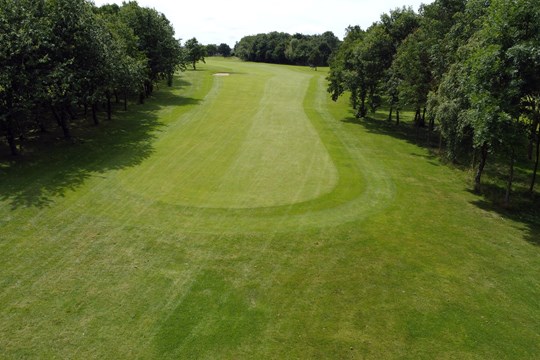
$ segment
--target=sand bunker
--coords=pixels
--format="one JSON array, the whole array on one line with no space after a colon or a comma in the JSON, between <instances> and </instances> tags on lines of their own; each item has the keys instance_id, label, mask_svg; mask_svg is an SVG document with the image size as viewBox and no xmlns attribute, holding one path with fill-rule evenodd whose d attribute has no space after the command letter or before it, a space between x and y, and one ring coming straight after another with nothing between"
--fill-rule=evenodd
<instances>
[{"instance_id":1,"label":"sand bunker","mask_svg":"<svg viewBox=\"0 0 540 360\"><path fill-rule=\"evenodd\" d=\"M230 73L222 72L218 73L214 73L213 76L230 76Z\"/></svg>"}]
</instances>

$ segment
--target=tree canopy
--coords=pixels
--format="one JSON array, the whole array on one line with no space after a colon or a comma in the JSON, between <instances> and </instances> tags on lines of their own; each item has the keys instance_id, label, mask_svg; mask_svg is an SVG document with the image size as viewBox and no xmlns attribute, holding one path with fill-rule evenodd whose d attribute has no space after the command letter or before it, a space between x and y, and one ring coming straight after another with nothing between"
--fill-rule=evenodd
<instances>
[{"instance_id":1,"label":"tree canopy","mask_svg":"<svg viewBox=\"0 0 540 360\"><path fill-rule=\"evenodd\" d=\"M281 32L273 32L247 36L243 37L236 45L234 49L234 54L241 59L246 61L261 62L283 64L306 65L319 66L327 66L329 59L333 53L339 47L340 41L332 32L328 31L320 35L306 35L297 33L293 35Z\"/></svg>"},{"instance_id":2,"label":"tree canopy","mask_svg":"<svg viewBox=\"0 0 540 360\"><path fill-rule=\"evenodd\" d=\"M107 119L111 118L111 98L122 96L126 107L128 97L137 94L141 100L152 93L154 82L167 78L171 83L173 73L184 66L181 47L167 18L153 9L141 7L134 1L125 3L121 6L108 5L98 8L91 2L83 0L24 0L18 1L0 0L0 129L13 155L18 154L21 140L41 132L46 132L50 126L50 120L54 119L67 140L72 138L71 122L77 118L78 109L91 109L93 123L98 124L97 110L99 106L105 104L107 111Z\"/></svg>"},{"instance_id":3,"label":"tree canopy","mask_svg":"<svg viewBox=\"0 0 540 360\"><path fill-rule=\"evenodd\" d=\"M430 4L422 6L417 14L410 8L397 9L381 16L380 20L364 31L358 27L350 27L342 45L330 62L329 91L334 99L346 93L350 94L351 104L358 118L367 117L369 108L374 112L380 104L386 103L390 109L388 118L392 119L392 111L396 109L396 122L399 123L399 109L408 108L415 112L414 125L418 128L427 126L430 133L437 128L449 159L455 162L459 155L472 154L473 159L481 159L476 166L475 189L480 191L482 175L488 156L508 161L508 171L505 204L509 203L516 159L526 150L529 159L535 157L530 193L534 189L540 150L540 5L537 0L490 1L474 0L436 0Z\"/></svg>"}]
</instances>

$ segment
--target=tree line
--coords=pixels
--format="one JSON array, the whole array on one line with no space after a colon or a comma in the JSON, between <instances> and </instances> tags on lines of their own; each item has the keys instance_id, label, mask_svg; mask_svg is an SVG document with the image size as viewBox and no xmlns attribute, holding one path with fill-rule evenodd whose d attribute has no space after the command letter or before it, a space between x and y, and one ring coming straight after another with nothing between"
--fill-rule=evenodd
<instances>
[{"instance_id":1,"label":"tree line","mask_svg":"<svg viewBox=\"0 0 540 360\"><path fill-rule=\"evenodd\" d=\"M174 36L174 31L167 17L153 9L141 7L134 1L126 2L121 5L105 5L98 8L92 2L84 0L0 0L0 129L12 154L17 155L20 145L26 138L48 132L52 126L61 127L64 139L72 139L71 123L82 114L89 115L96 126L99 122L97 111L100 107L106 109L107 118L111 120L112 102L122 100L126 109L129 97L134 97L141 102L153 92L155 82L166 79L171 85L175 70L184 68L186 63L190 62L189 53Z\"/></svg>"},{"instance_id":2,"label":"tree line","mask_svg":"<svg viewBox=\"0 0 540 360\"><path fill-rule=\"evenodd\" d=\"M211 44L206 45L206 52L207 56L217 56L230 57L232 54L232 50L231 48L228 44L224 43L219 44L221 45Z\"/></svg>"},{"instance_id":3,"label":"tree line","mask_svg":"<svg viewBox=\"0 0 540 360\"><path fill-rule=\"evenodd\" d=\"M328 31L320 35L306 35L298 33L293 35L282 32L273 32L247 36L243 37L234 47L234 54L241 59L245 61L262 62L280 64L307 65L316 66L327 66L330 57L339 47L340 41L332 32Z\"/></svg>"},{"instance_id":4,"label":"tree line","mask_svg":"<svg viewBox=\"0 0 540 360\"><path fill-rule=\"evenodd\" d=\"M342 45L330 61L329 90L334 100L346 92L350 95L351 105L357 117L361 118L385 104L389 109L388 120L400 123L400 111L405 108L414 110L414 127L427 129L429 135L437 129L446 158L455 161L464 155L473 159L475 167L474 187L479 192L486 163L491 158L507 163L507 180L504 202L508 205L514 179L516 161L527 157L533 165L529 191L533 193L536 180L540 153L540 3L536 0L436 0L430 4L421 6L418 13L407 7L399 8L382 15L379 20L366 30L357 27L349 27Z\"/></svg>"}]
</instances>

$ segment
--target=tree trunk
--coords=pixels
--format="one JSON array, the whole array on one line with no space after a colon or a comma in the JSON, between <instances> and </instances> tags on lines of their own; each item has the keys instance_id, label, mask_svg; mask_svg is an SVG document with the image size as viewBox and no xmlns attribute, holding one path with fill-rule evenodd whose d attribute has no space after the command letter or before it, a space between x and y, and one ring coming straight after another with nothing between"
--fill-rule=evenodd
<instances>
[{"instance_id":1,"label":"tree trunk","mask_svg":"<svg viewBox=\"0 0 540 360\"><path fill-rule=\"evenodd\" d=\"M110 121L112 117L112 111L111 98L111 94L109 93L107 93L107 120L109 120Z\"/></svg>"},{"instance_id":2,"label":"tree trunk","mask_svg":"<svg viewBox=\"0 0 540 360\"><path fill-rule=\"evenodd\" d=\"M18 150L15 141L15 137L13 129L13 123L9 114L8 117L6 124L6 139L8 143L10 150L12 156L17 156L18 154Z\"/></svg>"},{"instance_id":3,"label":"tree trunk","mask_svg":"<svg viewBox=\"0 0 540 360\"><path fill-rule=\"evenodd\" d=\"M139 97L139 104L144 104L145 102L145 95L144 91L141 91Z\"/></svg>"},{"instance_id":4,"label":"tree trunk","mask_svg":"<svg viewBox=\"0 0 540 360\"><path fill-rule=\"evenodd\" d=\"M361 110L360 108L361 113L361 117L363 118L367 115L366 100L367 94L364 92L362 92L361 99Z\"/></svg>"},{"instance_id":5,"label":"tree trunk","mask_svg":"<svg viewBox=\"0 0 540 360\"><path fill-rule=\"evenodd\" d=\"M510 203L510 198L513 180L514 174L514 169L515 153L513 147L511 153L510 166L509 173L506 191L504 202L505 207L508 207Z\"/></svg>"},{"instance_id":6,"label":"tree trunk","mask_svg":"<svg viewBox=\"0 0 540 360\"><path fill-rule=\"evenodd\" d=\"M537 134L536 139L536 155L535 164L532 177L531 185L529 190L530 194L533 194L534 190L539 163L540 151L540 134Z\"/></svg>"},{"instance_id":7,"label":"tree trunk","mask_svg":"<svg viewBox=\"0 0 540 360\"><path fill-rule=\"evenodd\" d=\"M39 129L40 133L47 133L47 129L43 120L39 115L35 114L34 115L34 120Z\"/></svg>"},{"instance_id":8,"label":"tree trunk","mask_svg":"<svg viewBox=\"0 0 540 360\"><path fill-rule=\"evenodd\" d=\"M485 165L487 160L488 152L488 148L487 144L484 144L481 149L481 151L480 156L481 154L480 162L475 178L474 190L479 193L481 189L481 179Z\"/></svg>"},{"instance_id":9,"label":"tree trunk","mask_svg":"<svg viewBox=\"0 0 540 360\"><path fill-rule=\"evenodd\" d=\"M62 127L61 120L60 116L52 104L50 107L54 117L56 119L58 126Z\"/></svg>"},{"instance_id":10,"label":"tree trunk","mask_svg":"<svg viewBox=\"0 0 540 360\"><path fill-rule=\"evenodd\" d=\"M153 92L154 88L153 87L153 82L151 81L145 81L144 88L145 95L146 97L150 97L150 96Z\"/></svg>"},{"instance_id":11,"label":"tree trunk","mask_svg":"<svg viewBox=\"0 0 540 360\"><path fill-rule=\"evenodd\" d=\"M537 141L537 130L540 120L540 115L539 115L535 113L535 114L530 130L529 143L527 155L528 156L528 160L532 160L534 144L535 141Z\"/></svg>"},{"instance_id":12,"label":"tree trunk","mask_svg":"<svg viewBox=\"0 0 540 360\"><path fill-rule=\"evenodd\" d=\"M399 127L400 123L400 113L399 108L396 108L396 125L398 125Z\"/></svg>"},{"instance_id":13,"label":"tree trunk","mask_svg":"<svg viewBox=\"0 0 540 360\"><path fill-rule=\"evenodd\" d=\"M420 112L420 108L416 108L415 112L414 125L417 127L421 126L420 125L421 116Z\"/></svg>"},{"instance_id":14,"label":"tree trunk","mask_svg":"<svg viewBox=\"0 0 540 360\"><path fill-rule=\"evenodd\" d=\"M66 110L69 115L71 120L73 121L76 120L76 116L72 110L72 109L71 105L67 106L66 105Z\"/></svg>"},{"instance_id":15,"label":"tree trunk","mask_svg":"<svg viewBox=\"0 0 540 360\"><path fill-rule=\"evenodd\" d=\"M69 122L66 118L64 109L60 109L60 125L63 131L65 141L66 140L71 140L72 138L69 126Z\"/></svg>"},{"instance_id":16,"label":"tree trunk","mask_svg":"<svg viewBox=\"0 0 540 360\"><path fill-rule=\"evenodd\" d=\"M416 143L417 142L419 141L420 125L421 127L420 121L421 123L421 117L420 108L417 108L416 110L414 122L416 132L415 130Z\"/></svg>"},{"instance_id":17,"label":"tree trunk","mask_svg":"<svg viewBox=\"0 0 540 360\"><path fill-rule=\"evenodd\" d=\"M391 122L392 120L393 109L393 105L391 105L390 108L388 117L388 121Z\"/></svg>"},{"instance_id":18,"label":"tree trunk","mask_svg":"<svg viewBox=\"0 0 540 360\"><path fill-rule=\"evenodd\" d=\"M99 125L99 120L97 114L97 106L94 102L91 107L92 113L92 117L94 125Z\"/></svg>"}]
</instances>

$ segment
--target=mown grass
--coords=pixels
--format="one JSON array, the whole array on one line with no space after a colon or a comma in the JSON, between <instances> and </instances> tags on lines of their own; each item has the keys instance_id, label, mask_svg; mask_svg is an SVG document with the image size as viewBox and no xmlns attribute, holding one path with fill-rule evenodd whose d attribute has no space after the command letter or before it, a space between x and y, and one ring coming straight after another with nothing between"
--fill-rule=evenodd
<instances>
[{"instance_id":1,"label":"mown grass","mask_svg":"<svg viewBox=\"0 0 540 360\"><path fill-rule=\"evenodd\" d=\"M537 358L540 354L540 262L539 235L532 221L504 215L480 204L484 200L469 191L470 178L467 172L441 164L426 148L420 147L400 128L379 124L380 120L352 121L345 98L333 104L325 92L325 72L293 67L243 63L233 60L211 59L205 67L181 75L182 83L171 89L162 88L150 102L116 118L95 131L77 144L59 144L52 151L29 154L17 162L3 161L0 171L0 350L3 358L457 358ZM230 77L213 77L214 72L231 72Z\"/></svg>"}]
</instances>

